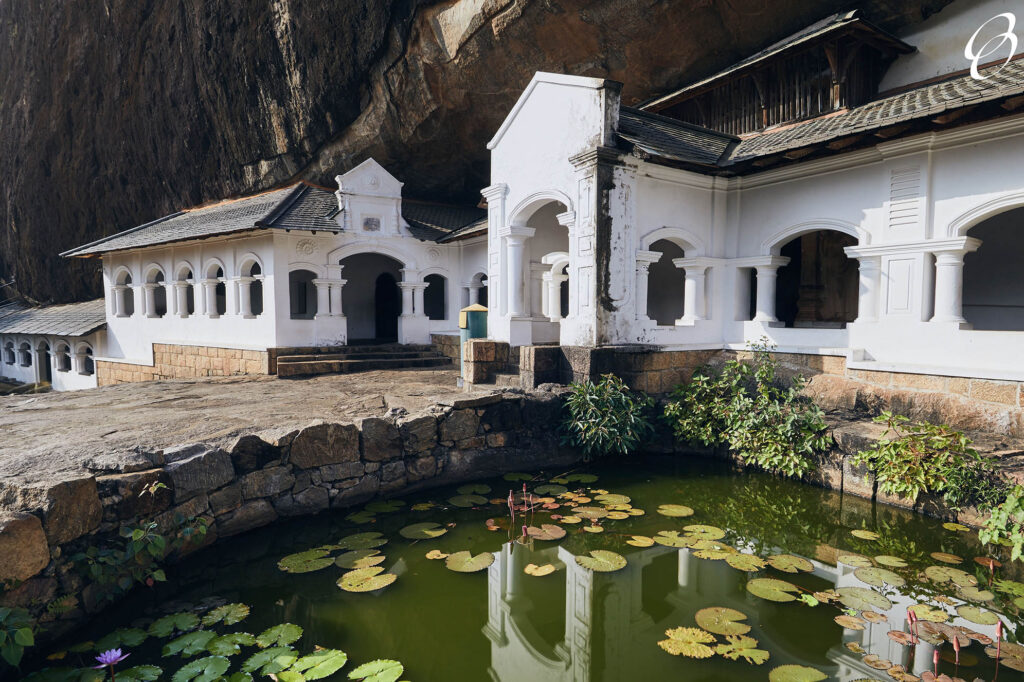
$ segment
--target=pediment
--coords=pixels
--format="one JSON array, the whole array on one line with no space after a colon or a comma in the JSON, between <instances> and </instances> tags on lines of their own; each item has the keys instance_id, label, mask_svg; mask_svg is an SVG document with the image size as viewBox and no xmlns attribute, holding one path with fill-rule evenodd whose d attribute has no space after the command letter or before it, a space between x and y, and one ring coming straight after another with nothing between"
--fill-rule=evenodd
<instances>
[{"instance_id":1,"label":"pediment","mask_svg":"<svg viewBox=\"0 0 1024 682\"><path fill-rule=\"evenodd\" d=\"M339 187L339 191L345 194L394 198L401 198L403 184L371 157L346 173L336 177Z\"/></svg>"}]
</instances>

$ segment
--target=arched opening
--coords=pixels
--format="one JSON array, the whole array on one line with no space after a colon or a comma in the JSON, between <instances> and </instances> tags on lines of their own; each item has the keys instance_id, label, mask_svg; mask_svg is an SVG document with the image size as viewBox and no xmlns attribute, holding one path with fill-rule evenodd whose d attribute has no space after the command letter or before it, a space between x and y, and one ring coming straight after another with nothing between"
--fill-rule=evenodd
<instances>
[{"instance_id":1,"label":"arched opening","mask_svg":"<svg viewBox=\"0 0 1024 682\"><path fill-rule=\"evenodd\" d=\"M16 356L13 342L9 341L4 344L4 359L5 363L9 365L13 365L16 361Z\"/></svg>"},{"instance_id":2,"label":"arched opening","mask_svg":"<svg viewBox=\"0 0 1024 682\"><path fill-rule=\"evenodd\" d=\"M177 314L183 317L192 316L195 312L195 299L194 278L192 270L186 267L179 269L177 277L178 287L175 288L177 293L180 287L183 293L183 300L179 299L178 304L179 308ZM182 297L180 293L175 294Z\"/></svg>"},{"instance_id":3,"label":"arched opening","mask_svg":"<svg viewBox=\"0 0 1024 682\"><path fill-rule=\"evenodd\" d=\"M58 372L68 372L72 369L72 364L70 347L66 344L61 344L57 346L56 361L56 365Z\"/></svg>"},{"instance_id":4,"label":"arched opening","mask_svg":"<svg viewBox=\"0 0 1024 682\"><path fill-rule=\"evenodd\" d=\"M488 307L488 297L487 274L480 275L480 287L477 292L477 299L476 303L485 307Z\"/></svg>"},{"instance_id":5,"label":"arched opening","mask_svg":"<svg viewBox=\"0 0 1024 682\"><path fill-rule=\"evenodd\" d=\"M684 316L684 304L685 272L673 264L673 259L685 257L684 249L674 242L667 239L661 239L652 243L648 250L662 253L658 261L651 263L648 272L648 285L647 316L658 325L673 325Z\"/></svg>"},{"instance_id":6,"label":"arched opening","mask_svg":"<svg viewBox=\"0 0 1024 682\"><path fill-rule=\"evenodd\" d=\"M37 347L36 352L36 358L38 373L38 380L42 382L52 383L53 378L49 344L45 342L40 342Z\"/></svg>"},{"instance_id":7,"label":"arched opening","mask_svg":"<svg viewBox=\"0 0 1024 682\"><path fill-rule=\"evenodd\" d=\"M24 342L19 345L20 366L25 367L32 367L32 353L30 345L26 342Z\"/></svg>"},{"instance_id":8,"label":"arched opening","mask_svg":"<svg viewBox=\"0 0 1024 682\"><path fill-rule=\"evenodd\" d=\"M856 319L858 302L858 262L846 255L843 249L857 244L857 239L850 235L832 230L818 230L798 236L781 247L780 255L790 259L788 264L778 269L775 296L775 317L787 327L808 327L841 328Z\"/></svg>"},{"instance_id":9,"label":"arched opening","mask_svg":"<svg viewBox=\"0 0 1024 682\"><path fill-rule=\"evenodd\" d=\"M134 292L132 286L132 278L130 273L126 269L118 275L116 282L118 289L114 290L119 297L119 316L124 317L129 317L133 315L135 311L134 298Z\"/></svg>"},{"instance_id":10,"label":"arched opening","mask_svg":"<svg viewBox=\"0 0 1024 682\"><path fill-rule=\"evenodd\" d=\"M551 259L550 254L566 254L569 250L568 229L559 223L558 215L568 210L561 202L550 201L537 208L526 221L525 225L535 230L533 236L528 239L526 243L524 282L524 295L526 299L526 308L535 319L546 319L555 326L558 319L566 317L569 313L568 297L569 285L566 262ZM549 256L548 261L553 267L547 274L566 277L565 279L557 282L557 295L552 297L550 291L545 298L543 289L545 284L543 269L531 268L531 263L543 264L545 256ZM534 341L546 341L557 340L557 334L550 338L539 338ZM548 309L543 305L546 297L548 301ZM552 333L557 333L557 327L552 327ZM566 304L562 306L563 292Z\"/></svg>"},{"instance_id":11,"label":"arched opening","mask_svg":"<svg viewBox=\"0 0 1024 682\"><path fill-rule=\"evenodd\" d=\"M216 280L214 287L214 296L213 300L214 306L214 312L216 316L221 316L225 314L227 309L226 300L226 285L224 279L224 269L217 265L215 269L211 268L209 275L209 279Z\"/></svg>"},{"instance_id":12,"label":"arched opening","mask_svg":"<svg viewBox=\"0 0 1024 682\"><path fill-rule=\"evenodd\" d=\"M1024 259L1024 206L988 218L969 230L969 236L979 239L983 244L975 251L966 255L964 259L963 290L963 316L976 330L1024 331L1024 270L1020 267Z\"/></svg>"},{"instance_id":13,"label":"arched opening","mask_svg":"<svg viewBox=\"0 0 1024 682\"><path fill-rule=\"evenodd\" d=\"M95 365L92 348L86 345L81 350L81 366L79 372L82 375L91 375L95 373Z\"/></svg>"},{"instance_id":14,"label":"arched opening","mask_svg":"<svg viewBox=\"0 0 1024 682\"><path fill-rule=\"evenodd\" d=\"M247 268L243 269L243 276L253 278L253 281L249 283L248 291L250 312L254 316L260 316L263 312L263 289L262 268L258 262L254 262Z\"/></svg>"},{"instance_id":15,"label":"arched opening","mask_svg":"<svg viewBox=\"0 0 1024 682\"><path fill-rule=\"evenodd\" d=\"M317 313L317 299L316 288L313 282L317 277L316 273L308 270L301 269L289 272L289 283L290 315L291 319L313 319Z\"/></svg>"},{"instance_id":16,"label":"arched opening","mask_svg":"<svg viewBox=\"0 0 1024 682\"><path fill-rule=\"evenodd\" d=\"M148 274L147 283L153 285L157 285L152 287L152 297L153 309L149 316L154 317L164 317L167 313L167 293L164 284L165 279L163 271L155 269Z\"/></svg>"},{"instance_id":17,"label":"arched opening","mask_svg":"<svg viewBox=\"0 0 1024 682\"><path fill-rule=\"evenodd\" d=\"M427 285L423 293L424 309L424 313L430 320L442 320L447 319L446 307L447 297L447 282L446 278L438 274L426 275L424 279Z\"/></svg>"},{"instance_id":18,"label":"arched opening","mask_svg":"<svg viewBox=\"0 0 1024 682\"><path fill-rule=\"evenodd\" d=\"M343 313L347 318L349 342L393 342L398 340L398 318L402 313L402 301L398 284L402 279L403 264L394 258L378 253L360 253L342 259L339 263L342 267L344 278L348 283L343 290Z\"/></svg>"}]
</instances>

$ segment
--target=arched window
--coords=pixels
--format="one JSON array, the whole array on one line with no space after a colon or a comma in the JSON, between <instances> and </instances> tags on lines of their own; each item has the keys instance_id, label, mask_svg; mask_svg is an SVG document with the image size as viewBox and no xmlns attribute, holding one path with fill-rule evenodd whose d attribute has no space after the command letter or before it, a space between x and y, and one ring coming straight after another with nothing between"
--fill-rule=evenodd
<instances>
[{"instance_id":1,"label":"arched window","mask_svg":"<svg viewBox=\"0 0 1024 682\"><path fill-rule=\"evenodd\" d=\"M480 282L481 286L479 290L476 303L486 307L488 304L488 296L487 275L485 274L480 277Z\"/></svg>"},{"instance_id":2,"label":"arched window","mask_svg":"<svg viewBox=\"0 0 1024 682\"><path fill-rule=\"evenodd\" d=\"M92 375L95 371L95 365L92 348L86 345L80 350L81 362L79 374L84 375Z\"/></svg>"},{"instance_id":3,"label":"arched window","mask_svg":"<svg viewBox=\"0 0 1024 682\"><path fill-rule=\"evenodd\" d=\"M248 268L243 271L243 276L253 278L248 289L250 313L254 316L260 316L263 312L263 285L262 268L258 262L253 262Z\"/></svg>"},{"instance_id":4,"label":"arched window","mask_svg":"<svg viewBox=\"0 0 1024 682\"><path fill-rule=\"evenodd\" d=\"M14 346L13 342L9 341L5 343L4 350L4 360L6 364L11 365L15 364L15 353Z\"/></svg>"},{"instance_id":5,"label":"arched window","mask_svg":"<svg viewBox=\"0 0 1024 682\"><path fill-rule=\"evenodd\" d=\"M120 297L117 302L119 317L129 317L133 315L135 311L134 300L134 292L132 286L132 278L130 273L126 269L118 275L116 282L118 289L115 289L116 295Z\"/></svg>"},{"instance_id":6,"label":"arched window","mask_svg":"<svg viewBox=\"0 0 1024 682\"><path fill-rule=\"evenodd\" d=\"M72 363L70 349L67 344L61 344L57 346L56 362L57 370L60 372L69 372L72 367Z\"/></svg>"},{"instance_id":7,"label":"arched window","mask_svg":"<svg viewBox=\"0 0 1024 682\"><path fill-rule=\"evenodd\" d=\"M857 317L859 278L857 261L846 256L844 248L858 243L853 236L833 230L818 230L793 239L781 248L781 255L790 259L788 264L778 269L776 285L776 317L788 327L813 327L842 328Z\"/></svg>"},{"instance_id":8,"label":"arched window","mask_svg":"<svg viewBox=\"0 0 1024 682\"><path fill-rule=\"evenodd\" d=\"M438 274L432 274L423 278L427 285L423 295L424 314L431 320L442 320L447 319L446 310L446 278Z\"/></svg>"},{"instance_id":9,"label":"arched window","mask_svg":"<svg viewBox=\"0 0 1024 682\"><path fill-rule=\"evenodd\" d=\"M147 278L147 317L164 317L167 312L167 293L164 284L165 279L164 274L160 269L153 269ZM150 304L152 304L152 310L148 309Z\"/></svg>"},{"instance_id":10,"label":"arched window","mask_svg":"<svg viewBox=\"0 0 1024 682\"><path fill-rule=\"evenodd\" d=\"M966 254L964 261L963 288L963 317L977 330L1024 331L1024 272L1021 267L1024 256L1024 207L1003 212L987 219L970 229L968 235L981 240L981 245L976 251Z\"/></svg>"},{"instance_id":11,"label":"arched window","mask_svg":"<svg viewBox=\"0 0 1024 682\"><path fill-rule=\"evenodd\" d=\"M648 285L647 316L658 325L675 325L677 321L684 317L685 312L684 307L685 271L675 266L674 259L685 258L685 252L676 242L662 239L651 243L649 250L662 253L661 258L649 265Z\"/></svg>"},{"instance_id":12,"label":"arched window","mask_svg":"<svg viewBox=\"0 0 1024 682\"><path fill-rule=\"evenodd\" d=\"M318 277L315 273L308 270L296 270L289 273L289 283L290 315L291 319L313 319L317 313L317 297L316 288L312 281Z\"/></svg>"},{"instance_id":13,"label":"arched window","mask_svg":"<svg viewBox=\"0 0 1024 682\"><path fill-rule=\"evenodd\" d=\"M32 355L31 346L27 343L23 343L19 345L20 365L23 367L28 367L32 366Z\"/></svg>"}]
</instances>

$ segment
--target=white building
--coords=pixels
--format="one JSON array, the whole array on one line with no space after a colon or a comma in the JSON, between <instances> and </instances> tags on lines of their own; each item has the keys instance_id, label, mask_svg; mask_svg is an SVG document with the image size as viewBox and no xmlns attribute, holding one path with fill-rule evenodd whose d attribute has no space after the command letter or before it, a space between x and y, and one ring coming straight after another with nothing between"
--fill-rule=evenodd
<instances>
[{"instance_id":1,"label":"white building","mask_svg":"<svg viewBox=\"0 0 1024 682\"><path fill-rule=\"evenodd\" d=\"M95 356L96 349L102 347L106 322L103 301L97 301L39 308L15 303L0 304L0 378L27 384L49 384L56 390L70 390L97 387Z\"/></svg>"},{"instance_id":2,"label":"white building","mask_svg":"<svg viewBox=\"0 0 1024 682\"><path fill-rule=\"evenodd\" d=\"M538 72L490 142L493 183L482 192L488 201L488 272L491 284L490 333L514 347L553 342L569 347L648 343L666 350L739 349L766 336L780 351L843 356L849 368L1015 380L1024 378L1024 61L1007 61L1009 42L975 78L963 52L973 33L991 17L1014 9L1008 0L959 1L897 39L850 13L830 17L709 78L633 109L622 104L616 82ZM1008 27L1006 16L987 23L976 40L977 48Z\"/></svg>"}]
</instances>

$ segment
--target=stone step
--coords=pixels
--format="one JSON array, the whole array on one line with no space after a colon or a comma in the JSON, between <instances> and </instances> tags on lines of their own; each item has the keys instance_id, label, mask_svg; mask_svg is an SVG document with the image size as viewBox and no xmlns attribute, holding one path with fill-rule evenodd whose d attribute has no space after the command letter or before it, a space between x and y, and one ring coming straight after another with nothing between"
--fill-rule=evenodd
<instances>
[{"instance_id":1,"label":"stone step","mask_svg":"<svg viewBox=\"0 0 1024 682\"><path fill-rule=\"evenodd\" d=\"M431 351L433 347L428 344L405 344L389 343L387 344L360 344L341 346L303 347L285 347L276 349L279 358L285 356L341 354L394 352L424 352Z\"/></svg>"},{"instance_id":2,"label":"stone step","mask_svg":"<svg viewBox=\"0 0 1024 682\"><path fill-rule=\"evenodd\" d=\"M364 360L338 360L291 362L278 365L278 377L301 376L336 373L349 373L374 370L420 368L450 366L451 362L449 358L439 355L431 357L409 358L391 358Z\"/></svg>"},{"instance_id":3,"label":"stone step","mask_svg":"<svg viewBox=\"0 0 1024 682\"><path fill-rule=\"evenodd\" d=\"M509 387L518 388L522 386L521 377L518 373L514 374L510 373L496 373L494 377L496 387Z\"/></svg>"},{"instance_id":4,"label":"stone step","mask_svg":"<svg viewBox=\"0 0 1024 682\"><path fill-rule=\"evenodd\" d=\"M412 359L428 357L437 357L437 354L429 351L385 351L381 352L361 352L343 353L287 355L279 356L277 360L279 365L283 363L342 360L366 360L389 359Z\"/></svg>"}]
</instances>

